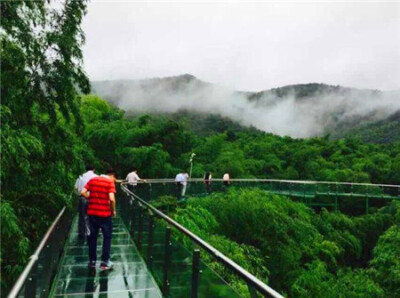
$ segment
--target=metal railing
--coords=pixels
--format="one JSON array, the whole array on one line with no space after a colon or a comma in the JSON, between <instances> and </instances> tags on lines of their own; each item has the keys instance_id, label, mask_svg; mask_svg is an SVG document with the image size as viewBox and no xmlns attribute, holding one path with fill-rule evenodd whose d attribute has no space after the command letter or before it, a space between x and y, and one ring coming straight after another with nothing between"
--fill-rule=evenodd
<instances>
[{"instance_id":1,"label":"metal railing","mask_svg":"<svg viewBox=\"0 0 400 298\"><path fill-rule=\"evenodd\" d=\"M65 207L63 207L47 231L34 253L34 254L29 257L29 261L8 295L8 298L23 297L48 297L51 285L65 241L65 233L69 228L69 218Z\"/></svg>"},{"instance_id":2,"label":"metal railing","mask_svg":"<svg viewBox=\"0 0 400 298\"><path fill-rule=\"evenodd\" d=\"M247 178L241 178L239 179L231 179L228 181L235 182L277 182L284 183L307 184L320 184L343 185L350 185L382 187L387 187L400 188L400 185L383 184L365 183L349 182L327 181L305 180L296 180L274 179L269 179ZM154 183L170 183L176 181L172 178L157 178L153 179L143 179L146 181L138 181L137 183L149 184ZM204 182L204 178L190 178L187 182ZM209 181L216 182L222 182L225 180L218 178L213 178ZM119 180L122 184L126 184L126 180Z\"/></svg>"},{"instance_id":3,"label":"metal railing","mask_svg":"<svg viewBox=\"0 0 400 298\"><path fill-rule=\"evenodd\" d=\"M230 179L231 186L240 187L257 187L276 194L279 194L295 198L310 206L325 207L331 207L335 210L339 210L339 202L342 210L344 211L352 209L353 204L357 204L358 211L365 209L365 213L369 213L370 205L375 206L380 206L389 200L400 200L400 185L361 183L341 182L319 181L284 180L270 179ZM140 196L149 200L152 197L157 197L159 193L167 194L167 193L179 196L177 189L174 184L174 179L149 179L144 182L139 182L139 187L147 188L147 192L142 191ZM222 179L212 179L211 184L206 187L203 179L189 179L186 193L190 196L200 196L207 195L211 192L226 190ZM126 182L121 183L126 185Z\"/></svg>"},{"instance_id":4,"label":"metal railing","mask_svg":"<svg viewBox=\"0 0 400 298\"><path fill-rule=\"evenodd\" d=\"M137 245L140 250L142 248L143 232L144 228L143 215L145 208L149 213L149 220L147 236L147 251L149 255L147 261L152 263L151 252L151 246L154 246L153 242L154 232L154 216L166 223L165 236L165 245L164 249L162 277L160 278L162 291L165 296L168 296L170 284L168 271L172 252L171 249L171 226L185 237L195 244L195 248L193 249L191 273L191 297L198 297L200 272L200 252L199 247L205 251L219 263L230 270L247 284L251 297L258 297L257 294L258 293L266 297L284 297L257 278L216 249L199 237L166 215L132 192L122 183L121 187L131 201L131 205L127 204L124 207L126 212L127 207L131 206L130 218L125 219L131 223L131 234L137 233ZM136 206L140 210L135 211L135 202ZM150 269L153 266L149 265Z\"/></svg>"}]
</instances>

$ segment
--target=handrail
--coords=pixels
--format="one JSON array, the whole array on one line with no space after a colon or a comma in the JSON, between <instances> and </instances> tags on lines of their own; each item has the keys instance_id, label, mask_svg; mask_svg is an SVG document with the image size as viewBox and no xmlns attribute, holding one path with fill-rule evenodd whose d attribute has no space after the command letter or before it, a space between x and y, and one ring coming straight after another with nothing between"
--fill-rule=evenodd
<instances>
[{"instance_id":1,"label":"handrail","mask_svg":"<svg viewBox=\"0 0 400 298\"><path fill-rule=\"evenodd\" d=\"M129 190L122 184L121 185L125 192L138 201L171 225L178 229L185 235L191 239L201 247L207 251L211 254L218 260L234 270L236 274L243 278L250 284L255 287L258 291L264 295L269 295L273 297L283 298L283 296L270 287L265 284L256 277L240 266L216 249L196 235L172 219L151 205Z\"/></svg>"},{"instance_id":2,"label":"handrail","mask_svg":"<svg viewBox=\"0 0 400 298\"><path fill-rule=\"evenodd\" d=\"M326 181L301 180L290 180L268 179L252 179L230 179L229 182L279 182L299 184L320 184L343 185L367 186L385 187L400 188L400 185L383 184L363 183L344 182ZM138 181L137 183L143 184L162 183L175 183L175 180L172 178L162 178L158 179L144 179L147 181ZM204 182L204 178L190 178L187 182ZM209 181L214 182L222 182L225 180L218 178L214 178ZM128 183L124 180L118 180L123 185Z\"/></svg>"},{"instance_id":3,"label":"handrail","mask_svg":"<svg viewBox=\"0 0 400 298\"><path fill-rule=\"evenodd\" d=\"M57 224L64 213L66 209L66 207L64 206L52 224L47 231L34 253L34 254L29 257L29 261L8 295L8 298L13 298L18 296L21 290L33 267L38 260L41 252L46 244L54 229Z\"/></svg>"}]
</instances>

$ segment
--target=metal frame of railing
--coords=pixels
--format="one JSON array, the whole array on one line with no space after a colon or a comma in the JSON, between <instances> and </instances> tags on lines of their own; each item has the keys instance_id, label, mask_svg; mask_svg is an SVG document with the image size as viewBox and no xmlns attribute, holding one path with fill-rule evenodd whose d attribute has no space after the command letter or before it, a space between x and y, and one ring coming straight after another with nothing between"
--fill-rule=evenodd
<instances>
[{"instance_id":1,"label":"metal frame of railing","mask_svg":"<svg viewBox=\"0 0 400 298\"><path fill-rule=\"evenodd\" d=\"M332 207L336 210L339 210L339 197L349 197L361 198L365 200L365 211L367 215L369 212L371 200L379 199L388 200L400 200L400 185L344 182L318 181L296 180L262 179L230 179L231 184L238 186L256 186L256 184L265 185L270 188L265 190L275 193L299 198L304 203L310 206L325 207ZM165 185L175 183L174 179L167 178L165 179L147 179L138 183L141 184L154 185ZM188 187L193 183L202 183L206 180L199 178L188 179ZM223 183L224 179L211 179L210 183ZM329 196L334 198L333 202L326 201L325 196ZM191 193L189 195L203 195L210 192L208 188L204 193L195 194ZM122 185L128 184L126 181L120 180ZM316 196L322 199L322 201L315 201ZM274 185L277 187L275 190ZM253 183L255 185L249 185Z\"/></svg>"},{"instance_id":2,"label":"metal frame of railing","mask_svg":"<svg viewBox=\"0 0 400 298\"><path fill-rule=\"evenodd\" d=\"M39 258L49 239L53 233L57 225L62 217L65 213L66 207L63 207L47 231L34 253L34 254L29 257L29 261L8 295L8 298L14 298L19 296L24 286L26 287L24 297L36 297L37 276L36 276L35 272L38 268L38 262ZM29 277L30 273L34 273L34 277Z\"/></svg>"},{"instance_id":3,"label":"metal frame of railing","mask_svg":"<svg viewBox=\"0 0 400 298\"><path fill-rule=\"evenodd\" d=\"M366 186L383 187L396 188L400 188L400 185L382 184L364 183L346 182L324 181L302 180L290 180L268 179L244 179L230 179L229 182L279 182L283 183L304 184L320 184L341 185ZM175 183L175 180L171 178L162 178L158 179L145 179L145 181L138 181L137 183L141 184L164 183ZM204 182L204 178L191 178L186 182ZM209 180L212 182L222 182L225 180L217 178ZM118 180L122 185L128 183L124 180Z\"/></svg>"},{"instance_id":4,"label":"metal frame of railing","mask_svg":"<svg viewBox=\"0 0 400 298\"><path fill-rule=\"evenodd\" d=\"M137 200L141 205L145 207L168 224L168 227L166 231L166 239L170 240L171 234L170 226L175 228L184 235L192 240L196 244L213 256L216 260L232 270L237 275L246 281L252 297L257 297L252 291L252 289L256 289L261 294L267 297L277 297L282 298L283 296L257 278L216 249L196 235L160 211L132 192L122 183L121 187L126 194L133 200ZM200 253L198 249L195 249L193 253L192 290L192 297L197 297L198 277L199 273L198 268L199 268L198 263L200 259ZM167 288L168 286L168 275L167 270L164 269L163 288ZM166 253L166 263L168 263L168 253ZM168 289L164 289L164 293Z\"/></svg>"}]
</instances>

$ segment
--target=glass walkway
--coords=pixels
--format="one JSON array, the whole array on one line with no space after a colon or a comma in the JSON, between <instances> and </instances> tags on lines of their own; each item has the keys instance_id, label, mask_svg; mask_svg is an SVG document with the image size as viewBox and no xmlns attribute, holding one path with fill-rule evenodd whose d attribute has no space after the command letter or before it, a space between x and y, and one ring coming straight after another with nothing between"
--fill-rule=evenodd
<instances>
[{"instance_id":1,"label":"glass walkway","mask_svg":"<svg viewBox=\"0 0 400 298\"><path fill-rule=\"evenodd\" d=\"M73 218L64 207L53 222L9 294L9 298L20 297L177 297L259 297L284 297L203 240L151 205L144 199L130 192L123 184L118 194L118 206L117 217L113 218L113 231L111 253L111 259L114 264L113 270L102 272L99 268L93 269L88 268L88 249L84 241L80 240L77 233L77 217ZM214 270L215 264L231 275L236 275L247 291L240 294ZM101 254L102 236L98 240L98 254Z\"/></svg>"},{"instance_id":2,"label":"glass walkway","mask_svg":"<svg viewBox=\"0 0 400 298\"><path fill-rule=\"evenodd\" d=\"M89 296L102 297L146 297L151 298L162 297L161 292L144 262L131 238L129 233L120 217L113 218L113 229L111 258L114 264L113 270L101 272L98 268L99 262L96 269L88 269L88 247L82 240L78 238L77 227L77 218L75 218L64 249L64 253L60 261L57 275L53 284L53 288L50 294L53 297L85 297ZM101 232L98 241L98 255L101 255L102 241Z\"/></svg>"},{"instance_id":3,"label":"glass walkway","mask_svg":"<svg viewBox=\"0 0 400 298\"><path fill-rule=\"evenodd\" d=\"M88 268L88 252L87 245L77 237L77 219L64 208L60 212L47 232L11 291L7 297L191 297L284 297L187 229L150 204L154 200L163 195L174 195L180 197L174 181L170 179L148 180L133 193L128 190L122 182L117 196L118 204L118 216L113 219L113 233L111 253L111 259L114 263L114 270L102 272L98 267L94 270ZM231 180L233 187L257 187L273 193L287 196L311 206L330 206L336 210L348 206L364 209L368 213L369 205L378 206L392 200L400 200L400 186L329 182L268 180L246 179ZM222 192L227 190L220 179L213 180L211 186L206 188L203 179L192 179L187 189L186 195L196 197L208 195L212 192ZM226 276L235 276L239 279L241 290L240 294L214 270L216 268ZM100 256L102 237L99 233L98 250Z\"/></svg>"}]
</instances>

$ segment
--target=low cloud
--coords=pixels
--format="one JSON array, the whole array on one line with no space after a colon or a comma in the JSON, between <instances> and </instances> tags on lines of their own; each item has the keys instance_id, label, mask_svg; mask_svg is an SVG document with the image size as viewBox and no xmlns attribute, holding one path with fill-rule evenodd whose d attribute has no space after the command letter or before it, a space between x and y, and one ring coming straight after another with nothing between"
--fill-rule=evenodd
<instances>
[{"instance_id":1,"label":"low cloud","mask_svg":"<svg viewBox=\"0 0 400 298\"><path fill-rule=\"evenodd\" d=\"M219 114L237 121L244 125L251 125L261 130L284 136L303 137L320 136L344 127L359 125L362 122L370 122L384 119L400 109L400 99L399 92L385 92L344 88L320 85L320 90L312 92L311 96L299 96L298 91L300 87L286 88L284 96L274 89L260 93L239 92L213 84L203 82L189 75L176 77L136 81L118 81L94 82L94 88L96 93L112 102L125 111L140 113L150 112L163 113L173 113L183 109L201 113L208 113Z\"/></svg>"}]
</instances>

